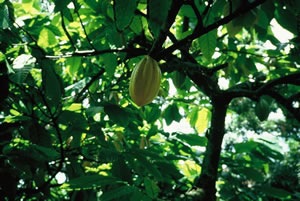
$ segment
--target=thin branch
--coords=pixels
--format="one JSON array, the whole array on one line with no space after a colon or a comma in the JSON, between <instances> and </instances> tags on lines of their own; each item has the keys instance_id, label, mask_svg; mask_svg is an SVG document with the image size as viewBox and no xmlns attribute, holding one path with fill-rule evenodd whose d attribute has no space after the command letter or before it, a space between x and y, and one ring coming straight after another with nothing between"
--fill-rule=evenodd
<instances>
[{"instance_id":1,"label":"thin branch","mask_svg":"<svg viewBox=\"0 0 300 201\"><path fill-rule=\"evenodd\" d=\"M282 55L276 56L264 55L251 52L244 51L238 50L222 49L224 50L221 50L217 51L222 53L229 52L233 52L239 54L251 55L253 56L265 58L276 58L276 59L284 57L288 57L288 55Z\"/></svg>"},{"instance_id":2,"label":"thin branch","mask_svg":"<svg viewBox=\"0 0 300 201\"><path fill-rule=\"evenodd\" d=\"M155 58L158 56L157 54L161 48L167 36L167 33L174 21L180 9L183 4L183 1L181 0L173 0L172 3L170 11L168 12L168 16L164 26L160 31L159 35L154 42L149 54L150 55Z\"/></svg>"},{"instance_id":3,"label":"thin branch","mask_svg":"<svg viewBox=\"0 0 300 201\"><path fill-rule=\"evenodd\" d=\"M122 52L127 53L132 57L138 56L142 55L147 54L147 50L140 48L121 48L119 49L115 49L97 50L85 50L77 51L59 55L46 55L45 58L52 59L56 60L62 58L66 58L78 56L82 57L93 56L97 56L102 54L111 53L120 53Z\"/></svg>"},{"instance_id":4,"label":"thin branch","mask_svg":"<svg viewBox=\"0 0 300 201\"><path fill-rule=\"evenodd\" d=\"M300 85L300 83L295 83L296 80L300 80L300 71L293 73L283 77L277 78L279 79L272 80L263 85L259 88L256 91L256 92L258 95L262 94L267 90L277 85L284 84L293 84Z\"/></svg>"},{"instance_id":5,"label":"thin branch","mask_svg":"<svg viewBox=\"0 0 300 201\"><path fill-rule=\"evenodd\" d=\"M242 6L231 14L219 20L214 23L207 26L197 32L194 33L188 36L174 44L166 49L163 50L159 53L157 54L161 57L163 57L170 54L181 46L187 43L188 42L192 41L197 38L217 28L220 26L228 23L235 18L251 10L264 3L267 0L256 0L255 2L249 3L247 7Z\"/></svg>"},{"instance_id":6,"label":"thin branch","mask_svg":"<svg viewBox=\"0 0 300 201\"><path fill-rule=\"evenodd\" d=\"M68 31L65 24L63 11L60 12L61 16L61 21L62 27L71 44L72 47L75 51L77 49L71 37L71 36Z\"/></svg>"},{"instance_id":7,"label":"thin branch","mask_svg":"<svg viewBox=\"0 0 300 201\"><path fill-rule=\"evenodd\" d=\"M84 26L81 18L79 12L79 8L77 8L76 2L73 0L72 0L73 4L75 9L74 9L76 14L77 14L78 17L82 28L85 34L87 40L89 44L94 50L96 49L92 43L92 42L89 37L86 30L85 26Z\"/></svg>"},{"instance_id":8,"label":"thin branch","mask_svg":"<svg viewBox=\"0 0 300 201\"><path fill-rule=\"evenodd\" d=\"M35 48L39 49L43 55L47 55L46 54L45 50L41 48L38 44L37 40L25 29L16 22L14 22L17 26L19 28L26 33L26 34L34 43L36 47ZM30 45L28 44L28 46L32 46Z\"/></svg>"},{"instance_id":9,"label":"thin branch","mask_svg":"<svg viewBox=\"0 0 300 201\"><path fill-rule=\"evenodd\" d=\"M267 94L273 98L280 104L285 108L296 118L299 123L300 121L300 112L299 108L294 108L291 102L287 100L289 99L284 97L283 96L276 92L272 90L270 90L265 93Z\"/></svg>"},{"instance_id":10,"label":"thin branch","mask_svg":"<svg viewBox=\"0 0 300 201\"><path fill-rule=\"evenodd\" d=\"M194 30L194 32L198 32L199 30L203 29L204 25L203 27L203 19L197 7L196 6L194 1L190 1L190 5L192 8L196 16L198 21L197 20L197 24Z\"/></svg>"},{"instance_id":11,"label":"thin branch","mask_svg":"<svg viewBox=\"0 0 300 201\"><path fill-rule=\"evenodd\" d=\"M209 10L213 3L213 0L209 0L208 3L208 4L202 14L204 18L206 16Z\"/></svg>"},{"instance_id":12,"label":"thin branch","mask_svg":"<svg viewBox=\"0 0 300 201\"><path fill-rule=\"evenodd\" d=\"M292 84L300 86L299 79L300 81L300 71L294 73L272 80L271 80L265 83L259 83L255 82L251 83L244 83L234 86L230 88L224 92L227 96L231 98L231 99L239 97L247 97L251 99L258 99L256 98L262 95L266 92L270 90L274 87L278 85L285 84Z\"/></svg>"},{"instance_id":13,"label":"thin branch","mask_svg":"<svg viewBox=\"0 0 300 201\"><path fill-rule=\"evenodd\" d=\"M74 99L74 102L78 102L81 101L83 93L97 80L103 75L105 71L104 68L100 68L102 69L94 76L92 78L86 85L76 96Z\"/></svg>"}]
</instances>

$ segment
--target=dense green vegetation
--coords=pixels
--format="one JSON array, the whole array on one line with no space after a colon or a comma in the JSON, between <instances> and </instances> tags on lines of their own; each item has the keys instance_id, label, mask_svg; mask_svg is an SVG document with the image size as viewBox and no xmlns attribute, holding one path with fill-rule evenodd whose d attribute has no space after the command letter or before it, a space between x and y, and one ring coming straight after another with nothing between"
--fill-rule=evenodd
<instances>
[{"instance_id":1,"label":"dense green vegetation","mask_svg":"<svg viewBox=\"0 0 300 201\"><path fill-rule=\"evenodd\" d=\"M299 150L300 128L300 1L293 0L71 0L0 0L0 178L0 200L102 200L146 201L157 200L173 201L196 200L210 201L219 200L261 201L266 200L300 200L300 154ZM140 108L131 101L128 91L129 79L134 67L146 54L158 61L162 74L159 96L151 103ZM282 29L290 32L290 38L284 42L277 32Z\"/></svg>"}]
</instances>

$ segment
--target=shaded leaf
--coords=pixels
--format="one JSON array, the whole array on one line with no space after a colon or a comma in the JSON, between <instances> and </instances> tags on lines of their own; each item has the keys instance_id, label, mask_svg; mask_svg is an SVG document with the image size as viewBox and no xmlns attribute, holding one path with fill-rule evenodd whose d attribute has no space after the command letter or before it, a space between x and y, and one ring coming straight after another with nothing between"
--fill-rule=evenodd
<instances>
[{"instance_id":1,"label":"shaded leaf","mask_svg":"<svg viewBox=\"0 0 300 201\"><path fill-rule=\"evenodd\" d=\"M152 33L155 38L158 37L159 34L162 27L163 28L165 26L165 22L171 5L172 0L148 0L148 4L147 13L149 18L148 25L149 23L149 27Z\"/></svg>"},{"instance_id":2,"label":"shaded leaf","mask_svg":"<svg viewBox=\"0 0 300 201\"><path fill-rule=\"evenodd\" d=\"M155 182L147 177L145 178L144 179L144 183L147 195L151 198L153 199L157 198L158 194L160 191L159 187L157 186Z\"/></svg>"},{"instance_id":3,"label":"shaded leaf","mask_svg":"<svg viewBox=\"0 0 300 201\"><path fill-rule=\"evenodd\" d=\"M106 192L105 191L101 197L100 196L101 200L102 201L109 201L117 198L121 198L120 197L132 194L135 190L136 191L138 190L134 187L130 186L121 186L119 187L118 187L110 191Z\"/></svg>"},{"instance_id":4,"label":"shaded leaf","mask_svg":"<svg viewBox=\"0 0 300 201\"><path fill-rule=\"evenodd\" d=\"M177 121L178 123L181 119L182 118L179 112L177 105L175 103L170 105L165 109L164 114L165 120L167 125L169 125L173 122L171 121Z\"/></svg>"},{"instance_id":5,"label":"shaded leaf","mask_svg":"<svg viewBox=\"0 0 300 201\"><path fill-rule=\"evenodd\" d=\"M196 134L177 134L176 136L177 138L182 140L189 144L189 145L194 146L206 146L207 142L207 138L202 136L200 136Z\"/></svg>"},{"instance_id":6,"label":"shaded leaf","mask_svg":"<svg viewBox=\"0 0 300 201\"><path fill-rule=\"evenodd\" d=\"M135 10L137 5L137 1L135 0L114 0L114 8L116 23L118 29L121 30L122 30L128 26L129 26L130 23L135 13Z\"/></svg>"}]
</instances>

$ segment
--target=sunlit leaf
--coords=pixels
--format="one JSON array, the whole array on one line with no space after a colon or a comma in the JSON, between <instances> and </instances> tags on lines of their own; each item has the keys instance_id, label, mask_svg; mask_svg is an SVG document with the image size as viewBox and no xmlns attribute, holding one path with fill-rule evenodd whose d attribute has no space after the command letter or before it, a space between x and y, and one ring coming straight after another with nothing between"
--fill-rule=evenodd
<instances>
[{"instance_id":1,"label":"sunlit leaf","mask_svg":"<svg viewBox=\"0 0 300 201\"><path fill-rule=\"evenodd\" d=\"M207 129L210 115L210 111L206 108L203 108L199 111L198 111L197 115L197 119L195 123L195 126L198 133L202 133Z\"/></svg>"},{"instance_id":2,"label":"sunlit leaf","mask_svg":"<svg viewBox=\"0 0 300 201\"><path fill-rule=\"evenodd\" d=\"M41 32L40 33L38 40L38 42L37 42L39 46L46 49L54 46L57 44L57 40L54 33L50 30L47 28L43 28Z\"/></svg>"}]
</instances>

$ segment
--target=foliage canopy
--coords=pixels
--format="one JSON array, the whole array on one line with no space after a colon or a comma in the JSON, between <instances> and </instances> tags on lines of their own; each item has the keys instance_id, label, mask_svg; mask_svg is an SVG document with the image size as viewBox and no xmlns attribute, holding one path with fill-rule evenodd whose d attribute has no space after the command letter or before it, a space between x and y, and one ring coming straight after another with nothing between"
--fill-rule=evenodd
<instances>
[{"instance_id":1,"label":"foliage canopy","mask_svg":"<svg viewBox=\"0 0 300 201\"><path fill-rule=\"evenodd\" d=\"M299 148L300 128L300 0L266 0L40 0L0 0L0 120L0 200L128 200L132 201L175 200L300 200L300 183ZM158 61L163 74L159 96L151 103L142 107L136 106L129 97L128 90L129 78L134 67L145 55L149 55ZM293 36L287 41L281 42L273 28L276 22ZM171 132L166 127L187 121L191 128L186 130L178 128ZM288 146L288 151L283 152L282 143L283 138ZM275 114L282 114L280 118L271 118Z\"/></svg>"}]
</instances>

